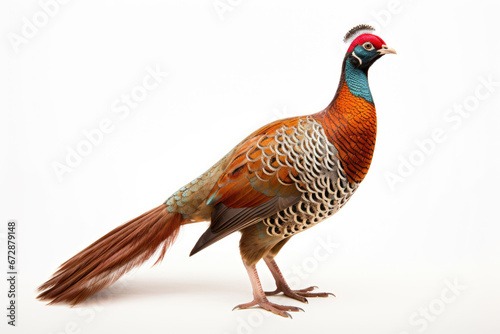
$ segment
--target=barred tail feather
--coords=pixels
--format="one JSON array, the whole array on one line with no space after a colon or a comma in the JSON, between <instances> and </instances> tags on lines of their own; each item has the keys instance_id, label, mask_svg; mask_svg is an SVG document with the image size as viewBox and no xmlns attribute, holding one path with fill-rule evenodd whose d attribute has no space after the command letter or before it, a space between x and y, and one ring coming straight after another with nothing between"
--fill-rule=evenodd
<instances>
[{"instance_id":1,"label":"barred tail feather","mask_svg":"<svg viewBox=\"0 0 500 334\"><path fill-rule=\"evenodd\" d=\"M156 264L162 260L168 247L172 244L177 236L184 219L180 213L169 213L165 204L163 204L116 228L61 265L53 277L39 287L40 293L37 298L43 301L48 301L52 304L57 303L64 303L72 305L76 305L101 290L109 286L134 267L138 266L153 256L157 250L161 248Z\"/></svg>"}]
</instances>

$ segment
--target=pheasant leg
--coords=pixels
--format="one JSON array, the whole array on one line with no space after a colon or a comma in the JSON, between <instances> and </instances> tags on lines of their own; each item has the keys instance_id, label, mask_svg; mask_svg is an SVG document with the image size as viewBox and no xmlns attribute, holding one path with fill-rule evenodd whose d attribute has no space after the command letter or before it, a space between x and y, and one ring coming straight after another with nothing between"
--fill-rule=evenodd
<instances>
[{"instance_id":1,"label":"pheasant leg","mask_svg":"<svg viewBox=\"0 0 500 334\"><path fill-rule=\"evenodd\" d=\"M245 267L248 273L252 285L254 300L248 303L237 305L233 310L250 308L254 306L260 307L266 310L281 316L286 317L292 318L290 314L287 311L293 312L304 311L304 310L298 307L292 306L287 306L271 303L267 298L262 288L257 272L255 265L250 266L245 263Z\"/></svg>"},{"instance_id":2,"label":"pheasant leg","mask_svg":"<svg viewBox=\"0 0 500 334\"><path fill-rule=\"evenodd\" d=\"M267 256L264 260L271 272L276 282L277 288L275 291L265 292L265 295L270 296L279 294L280 292L284 295L302 302L308 303L306 296L307 297L328 297L329 295L336 296L332 293L322 292L310 292L318 287L312 286L307 288L296 290L292 290L287 283L278 266L274 258Z\"/></svg>"}]
</instances>

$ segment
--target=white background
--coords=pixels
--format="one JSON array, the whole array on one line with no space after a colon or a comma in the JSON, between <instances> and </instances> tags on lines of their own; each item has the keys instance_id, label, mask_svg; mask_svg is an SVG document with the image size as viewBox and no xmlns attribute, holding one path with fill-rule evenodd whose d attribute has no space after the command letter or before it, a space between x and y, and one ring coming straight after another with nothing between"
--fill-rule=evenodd
<instances>
[{"instance_id":1,"label":"white background","mask_svg":"<svg viewBox=\"0 0 500 334\"><path fill-rule=\"evenodd\" d=\"M498 25L499 1L450 2L422 1L248 1L244 0L164 1L72 1L60 5L57 13L16 49L11 42L13 34L21 37L23 26L42 11L38 1L3 1L0 10L1 62L0 136L1 154L0 222L18 219L20 281L18 287L18 327L11 330L2 311L0 327L13 333L297 333L325 331L336 333L497 333L500 290L498 194L500 83ZM307 305L279 296L272 301L304 307L305 313L294 313L292 321L257 310L231 311L233 306L251 300L251 288L239 255L236 233L189 259L188 253L208 224L187 225L161 265L151 269L147 264L83 307L47 306L35 300L36 288L64 261L114 227L162 203L171 193L207 169L250 132L277 118L318 112L330 102L336 90L345 48L341 41L347 30L360 23L376 24L380 36L399 53L381 58L370 70L370 82L378 114L378 139L371 170L355 196L336 216L291 240L278 256L278 262L296 287L314 285L336 294L337 298L311 299ZM64 164L69 150L86 140L83 132L96 129L104 118L113 121L113 130L70 172L58 179L53 167L55 162ZM113 103L140 86L149 66L169 73L125 118L113 112ZM428 142L435 131L442 131L441 142L427 145L425 154L417 143ZM266 268L259 266L264 287L274 289L273 280ZM5 279L0 285L1 305L7 303ZM454 113L454 106L470 109L466 118ZM387 178L398 174L398 167L403 175L392 187ZM2 227L2 255L5 251L5 227ZM489 89L481 81L491 80L497 83ZM335 243L331 255L322 245ZM231 6L219 13L214 5ZM446 284L459 284L454 294ZM401 161L414 161L403 167Z\"/></svg>"}]
</instances>

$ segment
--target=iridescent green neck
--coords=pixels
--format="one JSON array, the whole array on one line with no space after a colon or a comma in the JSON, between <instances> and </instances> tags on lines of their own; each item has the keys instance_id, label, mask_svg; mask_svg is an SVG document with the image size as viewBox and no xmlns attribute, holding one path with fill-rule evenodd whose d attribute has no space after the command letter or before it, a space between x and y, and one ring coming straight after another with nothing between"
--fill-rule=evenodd
<instances>
[{"instance_id":1,"label":"iridescent green neck","mask_svg":"<svg viewBox=\"0 0 500 334\"><path fill-rule=\"evenodd\" d=\"M360 97L373 104L373 99L370 90L368 82L367 74L364 70L354 67L349 60L345 60L344 75L345 81L348 87L350 92L355 96Z\"/></svg>"}]
</instances>

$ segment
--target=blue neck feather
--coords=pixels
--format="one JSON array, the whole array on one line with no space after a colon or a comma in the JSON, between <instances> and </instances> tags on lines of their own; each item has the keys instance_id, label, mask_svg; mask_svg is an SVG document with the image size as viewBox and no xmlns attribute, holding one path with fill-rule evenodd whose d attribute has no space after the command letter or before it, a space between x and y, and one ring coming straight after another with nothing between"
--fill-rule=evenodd
<instances>
[{"instance_id":1,"label":"blue neck feather","mask_svg":"<svg viewBox=\"0 0 500 334\"><path fill-rule=\"evenodd\" d=\"M367 73L360 69L354 67L348 59L345 63L345 80L350 92L356 97L360 97L373 104L373 100L368 83Z\"/></svg>"}]
</instances>

